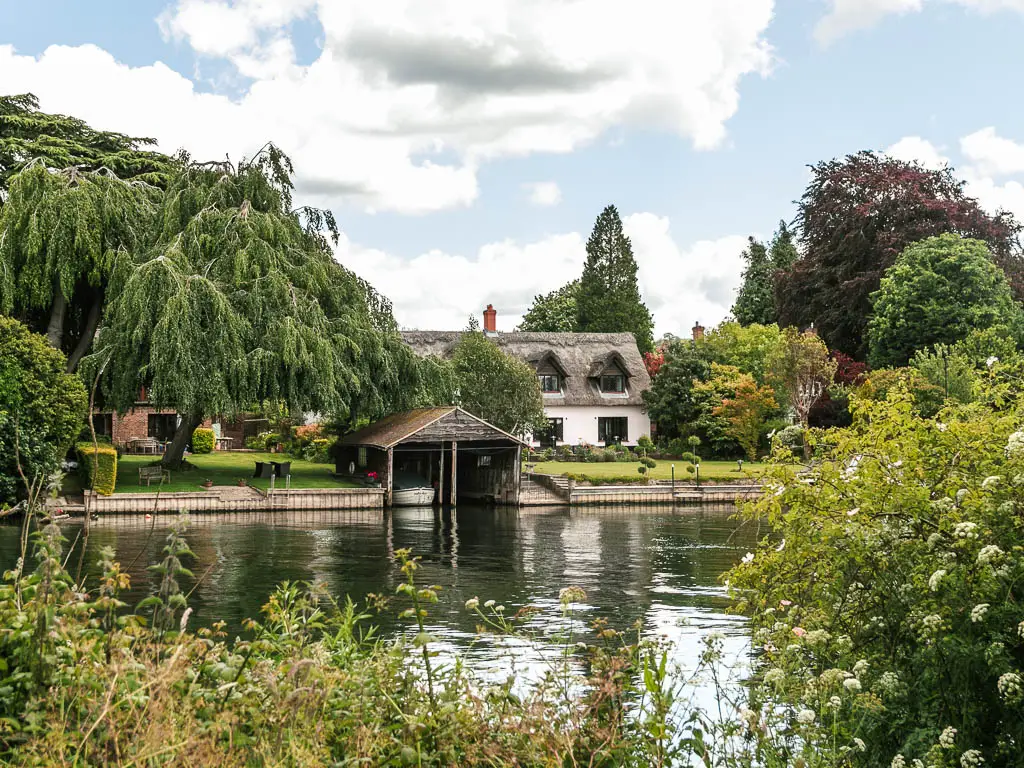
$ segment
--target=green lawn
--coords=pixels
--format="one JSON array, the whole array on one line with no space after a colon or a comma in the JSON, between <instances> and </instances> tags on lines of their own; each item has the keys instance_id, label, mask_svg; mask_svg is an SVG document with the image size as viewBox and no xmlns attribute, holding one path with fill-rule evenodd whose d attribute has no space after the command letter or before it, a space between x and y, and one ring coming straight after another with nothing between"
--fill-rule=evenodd
<instances>
[{"instance_id":1,"label":"green lawn","mask_svg":"<svg viewBox=\"0 0 1024 768\"><path fill-rule=\"evenodd\" d=\"M580 475L599 482L612 478L633 478L640 479L637 462L600 462L596 463L576 462L541 462L534 465L534 473L555 475L562 474L573 474ZM764 470L766 464L743 462L743 472L738 471L737 461L703 461L700 466L700 480L726 481L731 480L736 481L755 478ZM687 461L657 460L657 466L649 472L648 476L654 479L663 480L671 479L671 466L675 463L675 477L677 481L687 481L695 479L693 475L686 472Z\"/></svg>"},{"instance_id":2,"label":"green lawn","mask_svg":"<svg viewBox=\"0 0 1024 768\"><path fill-rule=\"evenodd\" d=\"M352 487L352 483L337 479L332 476L335 469L333 464L319 464L292 458L283 454L216 452L210 454L192 455L188 457L189 468L179 471L171 470L170 482L164 484L160 490L167 492L205 491L201 484L208 479L216 485L237 485L238 480L244 478L248 484L264 490L269 488L270 479L253 478L256 461L291 461L291 488L329 488ZM150 487L138 482L138 468L157 463L159 457L147 456L124 455L119 459L116 493L137 493L157 490L159 484L154 481ZM275 488L284 488L284 479L275 480Z\"/></svg>"}]
</instances>

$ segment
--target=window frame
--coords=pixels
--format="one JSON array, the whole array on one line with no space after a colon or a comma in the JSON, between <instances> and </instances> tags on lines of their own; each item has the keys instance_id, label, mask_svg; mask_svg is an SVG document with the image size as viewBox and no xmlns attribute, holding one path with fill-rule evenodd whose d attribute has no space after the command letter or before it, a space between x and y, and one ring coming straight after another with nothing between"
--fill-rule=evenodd
<instances>
[{"instance_id":1,"label":"window frame","mask_svg":"<svg viewBox=\"0 0 1024 768\"><path fill-rule=\"evenodd\" d=\"M616 416L612 417L598 417L598 442L603 442L606 446L625 443L629 441L628 432L629 422L628 417ZM621 434L614 435L619 439L610 441L608 438L613 432L619 431L610 429L610 422L618 422L618 426L622 427Z\"/></svg>"},{"instance_id":2,"label":"window frame","mask_svg":"<svg viewBox=\"0 0 1024 768\"><path fill-rule=\"evenodd\" d=\"M542 394L561 394L562 390L562 377L557 373L551 373L547 374L538 374L538 381ZM552 380L553 378L555 385L554 389L549 388L547 380Z\"/></svg>"},{"instance_id":3,"label":"window frame","mask_svg":"<svg viewBox=\"0 0 1024 768\"><path fill-rule=\"evenodd\" d=\"M599 379L599 388L602 394L617 395L622 395L626 394L626 376L622 373L602 373ZM619 388L606 388L605 385L606 380L617 380Z\"/></svg>"}]
</instances>

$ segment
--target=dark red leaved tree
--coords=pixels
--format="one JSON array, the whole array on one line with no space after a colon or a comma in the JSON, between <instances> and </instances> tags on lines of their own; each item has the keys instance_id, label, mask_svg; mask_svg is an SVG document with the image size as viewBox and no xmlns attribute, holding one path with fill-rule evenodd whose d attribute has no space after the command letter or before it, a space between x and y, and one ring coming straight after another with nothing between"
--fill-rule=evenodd
<instances>
[{"instance_id":1,"label":"dark red leaved tree","mask_svg":"<svg viewBox=\"0 0 1024 768\"><path fill-rule=\"evenodd\" d=\"M780 324L806 327L812 323L831 349L839 349L863 360L866 354L865 328L871 313L870 295L878 289L882 275L907 245L948 231L988 242L996 262L1005 272L1017 298L1024 296L1024 263L1020 257L1019 224L1009 213L987 214L976 201L965 194L963 182L954 177L951 169L931 170L877 153L866 151L812 166L813 177L799 204L798 224L802 257L790 269L776 275L775 288Z\"/></svg>"}]
</instances>

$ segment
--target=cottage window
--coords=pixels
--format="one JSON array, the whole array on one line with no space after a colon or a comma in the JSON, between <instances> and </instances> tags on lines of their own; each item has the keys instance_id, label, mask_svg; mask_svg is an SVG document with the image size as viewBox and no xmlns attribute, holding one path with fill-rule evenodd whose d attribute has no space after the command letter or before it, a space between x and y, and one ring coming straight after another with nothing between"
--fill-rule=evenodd
<instances>
[{"instance_id":1,"label":"cottage window","mask_svg":"<svg viewBox=\"0 0 1024 768\"><path fill-rule=\"evenodd\" d=\"M539 443L544 447L555 447L560 442L564 442L564 420L561 418L548 418L548 429L538 436Z\"/></svg>"},{"instance_id":2,"label":"cottage window","mask_svg":"<svg viewBox=\"0 0 1024 768\"><path fill-rule=\"evenodd\" d=\"M611 394L623 394L625 391L625 376L621 374L603 374L600 379L600 386L602 393Z\"/></svg>"},{"instance_id":3,"label":"cottage window","mask_svg":"<svg viewBox=\"0 0 1024 768\"><path fill-rule=\"evenodd\" d=\"M622 443L628 440L627 428L628 426L628 419L624 417L598 417L598 440L606 445L613 445Z\"/></svg>"},{"instance_id":4,"label":"cottage window","mask_svg":"<svg viewBox=\"0 0 1024 768\"><path fill-rule=\"evenodd\" d=\"M546 394L557 394L561 392L561 382L559 374L543 374L538 376L541 391Z\"/></svg>"}]
</instances>

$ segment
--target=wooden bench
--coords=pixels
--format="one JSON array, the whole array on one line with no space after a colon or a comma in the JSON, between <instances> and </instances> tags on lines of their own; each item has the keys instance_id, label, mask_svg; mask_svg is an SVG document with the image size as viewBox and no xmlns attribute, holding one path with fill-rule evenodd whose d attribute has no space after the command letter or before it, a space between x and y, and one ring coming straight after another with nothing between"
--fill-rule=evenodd
<instances>
[{"instance_id":1,"label":"wooden bench","mask_svg":"<svg viewBox=\"0 0 1024 768\"><path fill-rule=\"evenodd\" d=\"M170 482L170 472L160 466L147 466L139 468L139 485L145 480L147 486L149 486L152 480L165 481Z\"/></svg>"}]
</instances>

